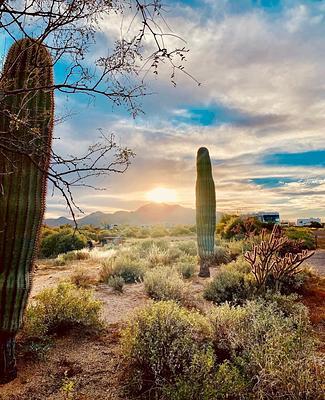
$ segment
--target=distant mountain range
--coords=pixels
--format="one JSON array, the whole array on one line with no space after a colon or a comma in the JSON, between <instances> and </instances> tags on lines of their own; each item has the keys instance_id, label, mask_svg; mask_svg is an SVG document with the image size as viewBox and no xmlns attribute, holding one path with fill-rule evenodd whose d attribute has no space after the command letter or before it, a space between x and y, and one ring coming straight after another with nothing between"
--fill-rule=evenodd
<instances>
[{"instance_id":1,"label":"distant mountain range","mask_svg":"<svg viewBox=\"0 0 325 400\"><path fill-rule=\"evenodd\" d=\"M185 224L195 224L195 210L178 205L173 205L153 203L149 203L141 207L134 211L119 211L112 213L105 213L98 211L90 214L77 220L79 226L90 225L97 227L101 227L108 224L129 225L147 225L166 224L170 225ZM73 225L73 221L65 217L55 218L45 219L44 223L49 226L54 227L67 224Z\"/></svg>"}]
</instances>

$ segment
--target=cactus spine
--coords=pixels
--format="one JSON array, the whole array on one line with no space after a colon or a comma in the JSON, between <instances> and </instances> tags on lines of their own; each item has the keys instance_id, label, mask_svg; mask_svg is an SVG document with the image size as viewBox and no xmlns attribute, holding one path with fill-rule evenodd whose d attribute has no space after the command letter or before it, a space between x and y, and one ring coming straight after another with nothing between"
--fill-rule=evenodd
<instances>
[{"instance_id":1,"label":"cactus spine","mask_svg":"<svg viewBox=\"0 0 325 400\"><path fill-rule=\"evenodd\" d=\"M2 92L16 91L18 93L5 96L0 105L0 176L0 384L14 379L16 375L15 348L15 336L21 324L31 286L31 274L44 212L45 204L47 172L50 160L53 125L53 84L52 59L46 48L38 42L30 39L23 39L13 44L9 52L4 67L4 72L0 83ZM33 88L32 93L25 90ZM23 88L26 92L18 92ZM42 87L50 88L45 91Z\"/></svg>"},{"instance_id":2,"label":"cactus spine","mask_svg":"<svg viewBox=\"0 0 325 400\"><path fill-rule=\"evenodd\" d=\"M210 277L209 265L214 252L214 242L216 222L216 206L215 185L213 180L211 162L208 149L201 146L197 153L197 170L196 193L196 218L197 238L198 252L200 260L200 269L199 276L204 277Z\"/></svg>"}]
</instances>

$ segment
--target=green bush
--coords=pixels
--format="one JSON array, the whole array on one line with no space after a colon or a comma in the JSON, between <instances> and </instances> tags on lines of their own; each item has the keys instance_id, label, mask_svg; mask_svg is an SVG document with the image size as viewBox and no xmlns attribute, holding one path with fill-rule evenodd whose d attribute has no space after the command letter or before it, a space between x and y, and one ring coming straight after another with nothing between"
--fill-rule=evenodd
<instances>
[{"instance_id":1,"label":"green bush","mask_svg":"<svg viewBox=\"0 0 325 400\"><path fill-rule=\"evenodd\" d=\"M24 321L24 327L23 329L25 337L42 339L46 336L55 333L59 333L73 327L82 327L96 330L103 328L103 323L101 319L101 302L93 298L92 292L86 289L80 288L70 283L60 283L57 287L45 289L37 295L27 309Z\"/></svg>"},{"instance_id":2,"label":"green bush","mask_svg":"<svg viewBox=\"0 0 325 400\"><path fill-rule=\"evenodd\" d=\"M86 237L82 235L70 228L66 228L56 232L52 233L42 238L40 245L40 257L54 257L62 253L66 253L75 250L79 250L85 247L87 242Z\"/></svg>"},{"instance_id":3,"label":"green bush","mask_svg":"<svg viewBox=\"0 0 325 400\"><path fill-rule=\"evenodd\" d=\"M203 399L207 400L230 399L236 400L253 399L267 400L271 399L306 400L319 400L323 398L322 383L325 374L320 361L316 356L316 348L308 318L307 309L292 296L272 295L266 300L249 301L243 306L232 307L228 304L212 308L207 317L179 306L172 302L158 302L139 311L122 334L123 352L128 373L128 382L134 395L142 394L141 398L168 400L192 400Z\"/></svg>"},{"instance_id":4,"label":"green bush","mask_svg":"<svg viewBox=\"0 0 325 400\"><path fill-rule=\"evenodd\" d=\"M220 233L222 238L227 239L238 238L242 239L247 236L257 235L262 231L263 225L256 217L248 216L230 216L224 221L220 222L217 227L217 232Z\"/></svg>"},{"instance_id":5,"label":"green bush","mask_svg":"<svg viewBox=\"0 0 325 400\"><path fill-rule=\"evenodd\" d=\"M59 254L57 258L62 261L63 265L64 265L70 262L78 260L86 260L90 258L90 255L88 251L82 251L78 250L80 251L70 251L66 253L62 254Z\"/></svg>"},{"instance_id":6,"label":"green bush","mask_svg":"<svg viewBox=\"0 0 325 400\"><path fill-rule=\"evenodd\" d=\"M132 251L121 251L120 253L107 259L102 262L102 267L100 271L100 280L103 282L108 282L109 278L113 276L118 276L123 278L126 283L133 283L142 281L145 272L145 268L141 262Z\"/></svg>"},{"instance_id":7,"label":"green bush","mask_svg":"<svg viewBox=\"0 0 325 400\"><path fill-rule=\"evenodd\" d=\"M255 292L255 280L253 276L247 272L248 265L241 259L238 261L234 261L221 267L214 277L212 281L207 284L203 294L204 298L218 304L223 303L227 301L233 304L241 304L248 299L253 297Z\"/></svg>"},{"instance_id":8,"label":"green bush","mask_svg":"<svg viewBox=\"0 0 325 400\"><path fill-rule=\"evenodd\" d=\"M183 277L183 278L188 279L192 277L194 275L197 268L197 261L196 257L191 257L187 256L189 257L183 257L177 262L176 267Z\"/></svg>"},{"instance_id":9,"label":"green bush","mask_svg":"<svg viewBox=\"0 0 325 400\"><path fill-rule=\"evenodd\" d=\"M302 248L305 249L311 250L315 249L315 239L313 234L311 230L307 228L301 228L289 227L291 228L287 228L284 232L285 236L292 240L301 240L302 242Z\"/></svg>"},{"instance_id":10,"label":"green bush","mask_svg":"<svg viewBox=\"0 0 325 400\"><path fill-rule=\"evenodd\" d=\"M249 240L229 240L231 241L226 241L225 245L229 253L231 260L235 260L238 256L243 255L246 251L251 250L252 245L251 244Z\"/></svg>"},{"instance_id":11,"label":"green bush","mask_svg":"<svg viewBox=\"0 0 325 400\"><path fill-rule=\"evenodd\" d=\"M225 360L218 368L214 379L214 384L217 389L215 399L249 399L250 397L247 389L249 385L246 377L242 373L241 368L233 364L229 360Z\"/></svg>"},{"instance_id":12,"label":"green bush","mask_svg":"<svg viewBox=\"0 0 325 400\"><path fill-rule=\"evenodd\" d=\"M172 302L158 302L139 311L134 317L122 334L122 346L130 374L128 381L133 393L139 394L150 390L153 394L152 398L189 399L197 399L202 390L204 377L210 373L215 361L210 339L211 329L207 319L197 313L190 312ZM196 386L197 392L189 394L191 387L180 384L186 382ZM179 395L183 388L185 396Z\"/></svg>"},{"instance_id":13,"label":"green bush","mask_svg":"<svg viewBox=\"0 0 325 400\"><path fill-rule=\"evenodd\" d=\"M197 243L193 240L189 241L179 241L175 244L181 251L187 255L192 256L197 256Z\"/></svg>"},{"instance_id":14,"label":"green bush","mask_svg":"<svg viewBox=\"0 0 325 400\"><path fill-rule=\"evenodd\" d=\"M307 264L302 267L299 270L296 274L292 275L286 275L281 279L281 283L279 291L283 294L299 293L304 287L308 286L308 283L315 279L318 275L316 273L310 265ZM275 279L271 275L267 281L267 285L266 285L269 290L274 290L276 283Z\"/></svg>"},{"instance_id":15,"label":"green bush","mask_svg":"<svg viewBox=\"0 0 325 400\"><path fill-rule=\"evenodd\" d=\"M154 226L151 228L150 235L153 239L154 238L164 237L169 235L169 233L167 229L165 227L161 226Z\"/></svg>"},{"instance_id":16,"label":"green bush","mask_svg":"<svg viewBox=\"0 0 325 400\"><path fill-rule=\"evenodd\" d=\"M227 248L220 246L216 246L214 250L213 263L213 264L217 265L226 264L230 262L231 260L230 254Z\"/></svg>"},{"instance_id":17,"label":"green bush","mask_svg":"<svg viewBox=\"0 0 325 400\"><path fill-rule=\"evenodd\" d=\"M322 393L321 383L322 379L320 367L317 363L315 357L315 345L308 319L307 309L303 305L294 303L291 299L281 302L285 307L286 313L282 310L278 299L273 302L262 300L248 302L244 307L231 308L228 304L218 307L212 312L214 324L215 337L214 342L217 357L223 356L229 359L231 364L239 369L246 382L251 382L252 398L265 399L321 399Z\"/></svg>"},{"instance_id":18,"label":"green bush","mask_svg":"<svg viewBox=\"0 0 325 400\"><path fill-rule=\"evenodd\" d=\"M186 284L184 283L180 274L178 271L171 267L167 267L163 268L158 267L151 270L147 271L144 277L144 287L147 294L152 298L156 300L173 300L182 302L187 298L188 288Z\"/></svg>"},{"instance_id":19,"label":"green bush","mask_svg":"<svg viewBox=\"0 0 325 400\"><path fill-rule=\"evenodd\" d=\"M172 236L186 236L191 235L194 233L190 230L189 226L179 225L177 225L170 228L169 229L169 235Z\"/></svg>"},{"instance_id":20,"label":"green bush","mask_svg":"<svg viewBox=\"0 0 325 400\"><path fill-rule=\"evenodd\" d=\"M107 280L107 284L111 287L117 292L122 293L125 282L122 276L112 276Z\"/></svg>"}]
</instances>

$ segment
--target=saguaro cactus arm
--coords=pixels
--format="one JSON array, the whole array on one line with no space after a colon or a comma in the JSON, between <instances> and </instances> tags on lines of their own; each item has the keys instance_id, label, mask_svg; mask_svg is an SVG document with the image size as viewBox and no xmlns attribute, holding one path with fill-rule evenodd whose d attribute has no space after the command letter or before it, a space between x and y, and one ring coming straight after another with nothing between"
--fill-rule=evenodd
<instances>
[{"instance_id":1,"label":"saguaro cactus arm","mask_svg":"<svg viewBox=\"0 0 325 400\"><path fill-rule=\"evenodd\" d=\"M31 274L44 212L45 204L47 171L50 159L53 124L53 91L40 89L35 91L7 96L0 103L0 133L1 141L0 162L0 318L0 384L12 379L16 373L14 354L15 336L21 324L31 286ZM0 82L1 89L5 88L20 89L26 87L48 87L53 83L52 64L51 58L45 47L38 42L30 39L22 39L14 44L9 51L4 67L6 80Z\"/></svg>"}]
</instances>

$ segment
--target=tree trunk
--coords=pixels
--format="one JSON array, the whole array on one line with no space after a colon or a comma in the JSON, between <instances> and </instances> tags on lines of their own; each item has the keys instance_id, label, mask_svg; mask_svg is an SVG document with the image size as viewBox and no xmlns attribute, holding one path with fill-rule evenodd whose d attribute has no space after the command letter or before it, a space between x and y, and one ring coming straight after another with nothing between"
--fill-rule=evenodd
<instances>
[{"instance_id":1,"label":"tree trunk","mask_svg":"<svg viewBox=\"0 0 325 400\"><path fill-rule=\"evenodd\" d=\"M203 278L210 277L210 269L209 271L210 264L209 260L205 259L201 259L200 262L200 270L198 276Z\"/></svg>"},{"instance_id":2,"label":"tree trunk","mask_svg":"<svg viewBox=\"0 0 325 400\"><path fill-rule=\"evenodd\" d=\"M12 334L6 334L0 333L0 384L4 384L9 382L16 378L17 374L15 354L15 336Z\"/></svg>"}]
</instances>

